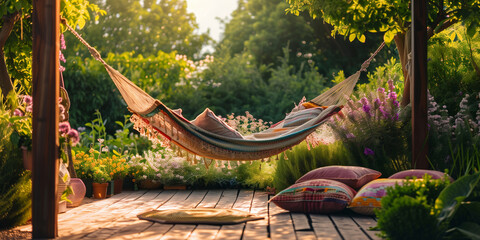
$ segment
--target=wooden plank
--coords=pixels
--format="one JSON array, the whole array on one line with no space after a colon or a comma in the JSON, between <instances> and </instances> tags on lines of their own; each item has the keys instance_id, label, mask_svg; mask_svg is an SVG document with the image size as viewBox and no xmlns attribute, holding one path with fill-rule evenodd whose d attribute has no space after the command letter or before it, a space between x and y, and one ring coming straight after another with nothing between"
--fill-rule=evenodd
<instances>
[{"instance_id":1,"label":"wooden plank","mask_svg":"<svg viewBox=\"0 0 480 240\"><path fill-rule=\"evenodd\" d=\"M307 230L312 230L311 226L308 219L307 215L303 213L291 213L291 216L293 221L294 227L296 231Z\"/></svg>"},{"instance_id":2,"label":"wooden plank","mask_svg":"<svg viewBox=\"0 0 480 240\"><path fill-rule=\"evenodd\" d=\"M209 190L207 194L200 204L199 204L195 207L200 208L200 207L204 208L215 208L220 199L222 195L223 190Z\"/></svg>"},{"instance_id":3,"label":"wooden plank","mask_svg":"<svg viewBox=\"0 0 480 240\"><path fill-rule=\"evenodd\" d=\"M237 198L237 196L239 192L238 190L228 189L229 190L224 190L221 195L220 199L215 207L216 208L232 208Z\"/></svg>"},{"instance_id":4,"label":"wooden plank","mask_svg":"<svg viewBox=\"0 0 480 240\"><path fill-rule=\"evenodd\" d=\"M280 208L273 203L269 203L269 212L270 236L272 240L281 239L296 239L295 231L293 226L293 222L289 212Z\"/></svg>"},{"instance_id":5,"label":"wooden plank","mask_svg":"<svg viewBox=\"0 0 480 240\"><path fill-rule=\"evenodd\" d=\"M60 0L35 0L33 4L32 19L33 23L32 62L33 101L32 138L33 165L32 178L32 237L36 239L53 238L58 237L58 220L57 215L58 205L57 190L59 159L59 135L58 131L59 113L58 107L59 89L59 22Z\"/></svg>"},{"instance_id":6,"label":"wooden plank","mask_svg":"<svg viewBox=\"0 0 480 240\"><path fill-rule=\"evenodd\" d=\"M137 206L135 205L131 206L130 204L137 199L142 196L147 192L144 191L137 191L127 196L120 201L114 203L96 211L88 212L76 218L67 221L63 221L61 224L62 231L60 232L60 236L64 239L79 239L91 234L100 229L106 225L122 216L122 210L126 211ZM82 224L77 224L80 222Z\"/></svg>"},{"instance_id":7,"label":"wooden plank","mask_svg":"<svg viewBox=\"0 0 480 240\"><path fill-rule=\"evenodd\" d=\"M364 216L355 214L354 216L352 213L352 216L353 220L357 223L370 238L374 240L378 240L383 239L375 234L379 233L379 231L374 230L370 230L370 228L378 226L377 225L377 223L373 217L369 216Z\"/></svg>"},{"instance_id":8,"label":"wooden plank","mask_svg":"<svg viewBox=\"0 0 480 240\"><path fill-rule=\"evenodd\" d=\"M224 194L231 194L226 196L226 202L231 202L231 198L236 198L232 207L234 209L238 209L244 211L249 211L252 203L253 197L254 192L250 190L240 190L236 196L234 192L224 192ZM226 240L234 240L241 239L243 232L244 234L245 222L240 224L230 225L222 225L215 239Z\"/></svg>"},{"instance_id":9,"label":"wooden plank","mask_svg":"<svg viewBox=\"0 0 480 240\"><path fill-rule=\"evenodd\" d=\"M180 204L184 202L191 193L193 191L189 190L168 190L170 191L174 191L175 193L175 195L168 201L164 204L157 209L159 210L174 209L178 208L178 204Z\"/></svg>"},{"instance_id":10,"label":"wooden plank","mask_svg":"<svg viewBox=\"0 0 480 240\"><path fill-rule=\"evenodd\" d=\"M189 239L201 239L203 240L210 239L214 240L219 231L220 227L221 226L215 225L198 225L189 237Z\"/></svg>"},{"instance_id":11,"label":"wooden plank","mask_svg":"<svg viewBox=\"0 0 480 240\"><path fill-rule=\"evenodd\" d=\"M339 214L332 215L334 214L330 215L330 216L343 238L343 239L348 240L360 240L369 239L369 238L360 228L353 220L349 215Z\"/></svg>"},{"instance_id":12,"label":"wooden plank","mask_svg":"<svg viewBox=\"0 0 480 240\"><path fill-rule=\"evenodd\" d=\"M152 223L148 221L138 219L137 215L147 211L154 210L160 205L169 200L174 194L173 192L167 192L151 191L146 194L140 198L135 200L134 202L130 204L132 208L131 211L123 209L122 217L118 218L109 225L107 225L92 235L87 236L93 238L100 236L106 236L108 235L107 239L128 239L134 236L138 237L138 233L150 227L151 227ZM109 233L110 235L106 234Z\"/></svg>"},{"instance_id":13,"label":"wooden plank","mask_svg":"<svg viewBox=\"0 0 480 240\"><path fill-rule=\"evenodd\" d=\"M191 224L187 225L188 224L175 224L170 230L163 235L161 239L187 239L191 235L194 230L196 226ZM204 199L207 192L206 190L196 190L191 192L188 197L185 201L181 202L177 202L176 209L181 208L186 209L193 208L196 206ZM183 191L178 192L190 192L190 191Z\"/></svg>"},{"instance_id":14,"label":"wooden plank","mask_svg":"<svg viewBox=\"0 0 480 240\"><path fill-rule=\"evenodd\" d=\"M316 240L317 238L315 234L312 230L308 230L310 231L297 231L295 232L297 239L302 240Z\"/></svg>"},{"instance_id":15,"label":"wooden plank","mask_svg":"<svg viewBox=\"0 0 480 240\"><path fill-rule=\"evenodd\" d=\"M259 191L255 191L254 196L252 202L250 213L265 218L261 220L252 221L246 222L245 229L243 235L243 239L247 240L254 239L267 239L269 235L268 228L268 194L264 192Z\"/></svg>"},{"instance_id":16,"label":"wooden plank","mask_svg":"<svg viewBox=\"0 0 480 240\"><path fill-rule=\"evenodd\" d=\"M309 214L310 218L312 222L312 227L317 238L317 239L322 240L341 240L342 238L338 232L334 224L328 215L318 214Z\"/></svg>"},{"instance_id":17,"label":"wooden plank","mask_svg":"<svg viewBox=\"0 0 480 240\"><path fill-rule=\"evenodd\" d=\"M411 118L412 124L412 166L415 168L428 169L429 165L426 156L428 152L427 136L428 132L427 121L428 123L427 92L428 85L427 82L427 17L427 1L421 0L411 0L411 12L412 22L411 26L412 36L412 73L411 86L410 90L412 99L411 98L412 114Z\"/></svg>"}]
</instances>

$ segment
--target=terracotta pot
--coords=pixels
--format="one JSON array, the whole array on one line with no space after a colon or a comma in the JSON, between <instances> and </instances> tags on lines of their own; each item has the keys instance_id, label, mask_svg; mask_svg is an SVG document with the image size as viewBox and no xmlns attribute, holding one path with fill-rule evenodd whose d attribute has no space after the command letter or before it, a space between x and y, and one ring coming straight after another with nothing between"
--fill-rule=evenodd
<instances>
[{"instance_id":1,"label":"terracotta pot","mask_svg":"<svg viewBox=\"0 0 480 240\"><path fill-rule=\"evenodd\" d=\"M29 151L27 147L23 146L20 148L22 149L23 159L23 164L25 169L28 170L32 171L33 167L33 155L32 151Z\"/></svg>"},{"instance_id":2,"label":"terracotta pot","mask_svg":"<svg viewBox=\"0 0 480 240\"><path fill-rule=\"evenodd\" d=\"M114 182L114 194L118 194L122 192L123 186L123 181L125 180L121 179L115 179Z\"/></svg>"},{"instance_id":3,"label":"terracotta pot","mask_svg":"<svg viewBox=\"0 0 480 240\"><path fill-rule=\"evenodd\" d=\"M167 185L163 186L163 189L166 190L186 190L186 185Z\"/></svg>"},{"instance_id":4,"label":"terracotta pot","mask_svg":"<svg viewBox=\"0 0 480 240\"><path fill-rule=\"evenodd\" d=\"M140 186L138 186L142 189L158 189L162 186L161 182L157 181L149 180L150 179L145 179L140 182Z\"/></svg>"},{"instance_id":5,"label":"terracotta pot","mask_svg":"<svg viewBox=\"0 0 480 240\"><path fill-rule=\"evenodd\" d=\"M92 183L93 191L93 197L97 199L102 199L106 198L108 183L108 182L106 183Z\"/></svg>"},{"instance_id":6,"label":"terracotta pot","mask_svg":"<svg viewBox=\"0 0 480 240\"><path fill-rule=\"evenodd\" d=\"M71 178L70 181L70 186L71 186L73 190L73 194L72 194L67 197L72 203L67 203L67 207L76 207L80 205L85 196L86 192L86 187L82 180L79 178Z\"/></svg>"}]
</instances>

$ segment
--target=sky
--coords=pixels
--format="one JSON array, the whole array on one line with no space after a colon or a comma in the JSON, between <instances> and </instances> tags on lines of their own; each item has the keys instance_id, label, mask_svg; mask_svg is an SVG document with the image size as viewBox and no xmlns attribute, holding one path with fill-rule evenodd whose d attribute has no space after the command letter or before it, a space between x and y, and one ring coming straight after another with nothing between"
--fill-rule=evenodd
<instances>
[{"instance_id":1,"label":"sky","mask_svg":"<svg viewBox=\"0 0 480 240\"><path fill-rule=\"evenodd\" d=\"M199 32L203 33L210 29L210 35L215 41L219 41L221 37L223 30L223 26L217 18L223 19L227 18L230 19L230 14L236 9L238 0L187 0L187 12L193 12L196 16L197 22L199 25Z\"/></svg>"}]
</instances>

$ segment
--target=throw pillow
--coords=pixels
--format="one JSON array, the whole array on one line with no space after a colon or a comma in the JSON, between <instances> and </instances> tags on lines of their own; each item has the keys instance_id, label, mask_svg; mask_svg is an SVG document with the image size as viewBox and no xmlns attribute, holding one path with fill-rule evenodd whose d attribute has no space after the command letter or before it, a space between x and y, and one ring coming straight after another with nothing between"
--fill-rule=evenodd
<instances>
[{"instance_id":1,"label":"throw pillow","mask_svg":"<svg viewBox=\"0 0 480 240\"><path fill-rule=\"evenodd\" d=\"M381 173L377 171L368 168L355 166L325 166L327 167L322 167L312 170L304 175L295 182L298 183L314 179L329 179L338 181L343 183L355 189L359 189L360 188L367 183L381 176Z\"/></svg>"},{"instance_id":2,"label":"throw pillow","mask_svg":"<svg viewBox=\"0 0 480 240\"><path fill-rule=\"evenodd\" d=\"M191 122L192 124L205 130L218 135L233 138L238 138L243 139L242 135L235 130L229 126L223 121L216 116L210 109L206 108L204 112L199 115L192 121Z\"/></svg>"},{"instance_id":3,"label":"throw pillow","mask_svg":"<svg viewBox=\"0 0 480 240\"><path fill-rule=\"evenodd\" d=\"M317 179L294 184L280 192L269 201L286 210L294 212L313 213L331 213L340 211L346 208L356 193L352 188L340 182L326 179Z\"/></svg>"},{"instance_id":4,"label":"throw pillow","mask_svg":"<svg viewBox=\"0 0 480 240\"><path fill-rule=\"evenodd\" d=\"M396 173L389 177L389 179L400 179L411 178L415 177L420 179L421 177L422 179L425 174L431 175L432 179L439 179L443 178L445 173L438 171L433 170L417 169L410 169L412 170L407 170ZM450 179L451 183L452 181L453 183L454 179L447 175Z\"/></svg>"},{"instance_id":5,"label":"throw pillow","mask_svg":"<svg viewBox=\"0 0 480 240\"><path fill-rule=\"evenodd\" d=\"M355 196L352 201L348 207L353 211L360 214L369 215L374 215L374 209L381 208L381 198L386 195L386 187L395 187L395 184L402 185L405 180L399 179L377 179L370 182L361 188Z\"/></svg>"}]
</instances>

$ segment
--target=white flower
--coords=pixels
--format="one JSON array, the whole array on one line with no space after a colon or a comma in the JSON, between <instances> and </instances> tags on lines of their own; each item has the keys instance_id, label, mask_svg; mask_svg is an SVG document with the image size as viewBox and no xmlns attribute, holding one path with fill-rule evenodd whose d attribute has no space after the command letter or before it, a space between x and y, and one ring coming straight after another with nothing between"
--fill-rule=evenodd
<instances>
[{"instance_id":1,"label":"white flower","mask_svg":"<svg viewBox=\"0 0 480 240\"><path fill-rule=\"evenodd\" d=\"M97 139L100 144L102 144L104 141L105 140L100 138L98 139Z\"/></svg>"}]
</instances>

